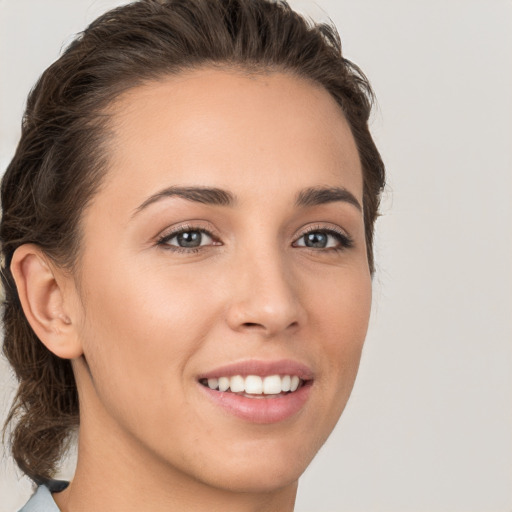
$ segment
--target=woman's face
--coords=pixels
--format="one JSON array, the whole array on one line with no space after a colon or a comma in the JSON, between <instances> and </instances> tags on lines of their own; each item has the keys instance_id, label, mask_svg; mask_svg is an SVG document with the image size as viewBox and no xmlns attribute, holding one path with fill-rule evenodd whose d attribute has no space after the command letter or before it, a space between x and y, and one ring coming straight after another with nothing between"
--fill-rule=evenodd
<instances>
[{"instance_id":1,"label":"woman's face","mask_svg":"<svg viewBox=\"0 0 512 512\"><path fill-rule=\"evenodd\" d=\"M341 109L324 89L286 73L247 75L240 72L202 69L138 87L123 95L114 107L107 179L84 214L80 277L74 319L86 362L74 361L80 393L83 437L93 431L91 445L113 451L104 461L123 456L214 487L242 491L276 489L295 482L329 435L346 404L355 379L370 312L371 281L367 262L362 209L362 174L355 143ZM286 391L300 379L297 391Z\"/></svg>"}]
</instances>

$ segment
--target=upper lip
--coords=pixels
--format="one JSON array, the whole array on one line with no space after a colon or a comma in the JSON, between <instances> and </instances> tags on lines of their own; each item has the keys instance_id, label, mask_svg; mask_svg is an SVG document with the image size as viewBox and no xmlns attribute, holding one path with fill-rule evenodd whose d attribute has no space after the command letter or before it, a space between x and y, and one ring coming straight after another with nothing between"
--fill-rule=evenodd
<instances>
[{"instance_id":1,"label":"upper lip","mask_svg":"<svg viewBox=\"0 0 512 512\"><path fill-rule=\"evenodd\" d=\"M305 364L289 359L283 359L279 360L268 361L262 360L246 360L219 367L199 375L198 380L211 378L228 377L238 375L246 376L249 375L257 375L263 377L273 375L295 375L304 380L312 380L314 376L313 371Z\"/></svg>"}]
</instances>

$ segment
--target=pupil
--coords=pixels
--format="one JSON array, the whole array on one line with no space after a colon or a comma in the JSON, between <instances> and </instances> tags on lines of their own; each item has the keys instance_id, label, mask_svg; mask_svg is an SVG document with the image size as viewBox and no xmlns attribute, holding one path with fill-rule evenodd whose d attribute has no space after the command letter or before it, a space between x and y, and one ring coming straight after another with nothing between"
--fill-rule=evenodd
<instances>
[{"instance_id":1,"label":"pupil","mask_svg":"<svg viewBox=\"0 0 512 512\"><path fill-rule=\"evenodd\" d=\"M201 232L197 231L187 231L189 232L184 232L177 235L177 239L178 243L181 247L196 247L200 246L201 242Z\"/></svg>"},{"instance_id":2,"label":"pupil","mask_svg":"<svg viewBox=\"0 0 512 512\"><path fill-rule=\"evenodd\" d=\"M323 233L310 233L306 235L306 240L305 242L306 246L316 248L325 248L327 244L327 235Z\"/></svg>"}]
</instances>

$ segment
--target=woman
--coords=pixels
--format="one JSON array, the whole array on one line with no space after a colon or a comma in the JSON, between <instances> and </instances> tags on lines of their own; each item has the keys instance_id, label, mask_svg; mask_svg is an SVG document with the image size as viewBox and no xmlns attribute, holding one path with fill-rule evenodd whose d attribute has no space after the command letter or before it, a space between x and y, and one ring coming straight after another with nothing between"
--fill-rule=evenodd
<instances>
[{"instance_id":1,"label":"woman","mask_svg":"<svg viewBox=\"0 0 512 512\"><path fill-rule=\"evenodd\" d=\"M141 1L110 11L93 23L43 75L29 98L21 141L2 182L2 271L6 296L4 315L4 350L18 377L20 386L8 420L13 423L12 450L19 467L40 486L25 510L63 511L200 510L293 511L298 479L336 424L353 387L370 312L373 232L385 170L367 127L371 104L371 88L359 69L343 58L334 28L308 24L285 4L259 0ZM71 484L51 480L71 432L79 425L77 470Z\"/></svg>"}]
</instances>

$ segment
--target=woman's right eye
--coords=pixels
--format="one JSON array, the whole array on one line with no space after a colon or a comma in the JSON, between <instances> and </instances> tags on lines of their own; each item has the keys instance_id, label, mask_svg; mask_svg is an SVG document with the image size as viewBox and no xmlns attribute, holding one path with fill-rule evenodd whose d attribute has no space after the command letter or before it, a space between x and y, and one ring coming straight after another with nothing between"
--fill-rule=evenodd
<instances>
[{"instance_id":1,"label":"woman's right eye","mask_svg":"<svg viewBox=\"0 0 512 512\"><path fill-rule=\"evenodd\" d=\"M212 235L204 229L182 229L163 236L158 240L158 245L162 245L169 246L178 250L185 250L189 249L193 250L205 246L215 245Z\"/></svg>"}]
</instances>

